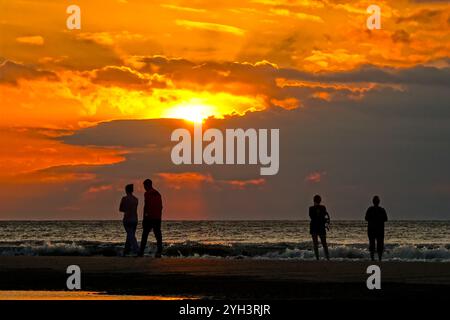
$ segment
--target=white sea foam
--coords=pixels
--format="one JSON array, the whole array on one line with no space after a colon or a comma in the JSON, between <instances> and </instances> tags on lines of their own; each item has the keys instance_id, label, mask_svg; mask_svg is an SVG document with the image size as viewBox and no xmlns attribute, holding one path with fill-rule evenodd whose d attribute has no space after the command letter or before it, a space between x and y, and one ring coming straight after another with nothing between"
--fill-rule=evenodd
<instances>
[{"instance_id":1,"label":"white sea foam","mask_svg":"<svg viewBox=\"0 0 450 320\"><path fill-rule=\"evenodd\" d=\"M165 244L164 255L170 257L199 258L259 259L284 260L288 259L295 260L314 260L314 254L309 243L294 244L290 243L260 244L209 244L189 241L180 243ZM47 242L34 244L26 243L7 243L3 242L0 246L0 255L7 256L17 255L36 256L117 256L122 254L123 245L119 243L105 243L75 242L57 243ZM388 245L384 255L385 260L402 261L431 261L450 262L450 248L443 246L438 247L403 245ZM336 245L331 244L329 250L331 259L338 260L367 260L370 256L366 244ZM324 249L319 249L322 257ZM150 250L155 249L150 245Z\"/></svg>"},{"instance_id":2,"label":"white sea foam","mask_svg":"<svg viewBox=\"0 0 450 320\"><path fill-rule=\"evenodd\" d=\"M308 260L314 259L308 221L163 221L164 250L163 255L171 257L189 257L240 259L285 259ZM0 221L0 255L54 256L59 255L82 256L117 256L122 254L125 236L122 223L118 221L53 221L47 222L25 221ZM385 260L412 261L450 261L450 221L390 221L386 227L386 248L384 256ZM334 221L328 236L330 255L333 260L369 260L366 223L362 221ZM154 251L154 238L149 237L149 248ZM137 232L138 241L141 234L140 225Z\"/></svg>"}]
</instances>

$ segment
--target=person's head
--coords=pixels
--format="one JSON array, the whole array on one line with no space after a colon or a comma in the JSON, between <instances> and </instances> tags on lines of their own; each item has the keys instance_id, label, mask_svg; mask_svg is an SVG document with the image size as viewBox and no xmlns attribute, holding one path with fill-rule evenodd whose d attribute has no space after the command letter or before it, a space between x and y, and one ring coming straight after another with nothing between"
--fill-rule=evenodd
<instances>
[{"instance_id":1,"label":"person's head","mask_svg":"<svg viewBox=\"0 0 450 320\"><path fill-rule=\"evenodd\" d=\"M372 201L375 206L378 206L380 203L380 198L378 196L374 196Z\"/></svg>"},{"instance_id":2,"label":"person's head","mask_svg":"<svg viewBox=\"0 0 450 320\"><path fill-rule=\"evenodd\" d=\"M316 195L313 197L313 201L315 205L316 204L317 205L321 203L321 199L322 200L320 195Z\"/></svg>"},{"instance_id":3,"label":"person's head","mask_svg":"<svg viewBox=\"0 0 450 320\"><path fill-rule=\"evenodd\" d=\"M125 191L128 194L132 194L134 191L134 185L132 184L128 184L127 186L126 184Z\"/></svg>"},{"instance_id":4,"label":"person's head","mask_svg":"<svg viewBox=\"0 0 450 320\"><path fill-rule=\"evenodd\" d=\"M143 182L144 188L147 191L151 189L152 189L152 180L148 179L147 179Z\"/></svg>"}]
</instances>

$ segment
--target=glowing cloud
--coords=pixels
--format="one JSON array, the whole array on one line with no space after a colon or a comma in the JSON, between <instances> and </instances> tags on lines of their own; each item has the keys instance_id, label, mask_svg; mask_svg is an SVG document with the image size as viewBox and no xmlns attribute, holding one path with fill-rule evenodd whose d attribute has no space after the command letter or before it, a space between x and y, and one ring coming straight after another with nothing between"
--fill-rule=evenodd
<instances>
[{"instance_id":1,"label":"glowing cloud","mask_svg":"<svg viewBox=\"0 0 450 320\"><path fill-rule=\"evenodd\" d=\"M41 36L25 36L21 37L17 37L16 40L19 43L27 44L31 45L42 46L44 43L44 38Z\"/></svg>"}]
</instances>

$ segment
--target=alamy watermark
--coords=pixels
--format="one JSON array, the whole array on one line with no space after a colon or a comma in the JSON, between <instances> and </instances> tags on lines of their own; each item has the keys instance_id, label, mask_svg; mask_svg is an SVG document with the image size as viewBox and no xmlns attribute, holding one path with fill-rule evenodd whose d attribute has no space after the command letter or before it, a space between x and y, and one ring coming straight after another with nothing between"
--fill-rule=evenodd
<instances>
[{"instance_id":1,"label":"alamy watermark","mask_svg":"<svg viewBox=\"0 0 450 320\"><path fill-rule=\"evenodd\" d=\"M174 146L171 153L172 162L177 165L186 164L191 164L198 165L205 164L210 165L214 164L221 165L239 165L248 164L252 165L261 164L260 175L276 175L279 170L279 129L232 129L226 129L225 134L219 129L210 128L203 132L201 122L194 122L193 137L188 129L180 128L173 131L171 136L171 140L180 142ZM207 145L203 146L206 141Z\"/></svg>"},{"instance_id":2,"label":"alamy watermark","mask_svg":"<svg viewBox=\"0 0 450 320\"><path fill-rule=\"evenodd\" d=\"M366 11L370 14L366 21L366 25L369 30L373 30L377 29L377 30L381 29L381 8L377 5L372 4L368 7Z\"/></svg>"},{"instance_id":3,"label":"alamy watermark","mask_svg":"<svg viewBox=\"0 0 450 320\"><path fill-rule=\"evenodd\" d=\"M367 288L370 290L378 289L377 290L381 289L381 270L379 266L375 265L371 265L367 267L366 273L370 275L366 281Z\"/></svg>"},{"instance_id":4,"label":"alamy watermark","mask_svg":"<svg viewBox=\"0 0 450 320\"><path fill-rule=\"evenodd\" d=\"M67 278L66 285L68 290L80 290L81 288L81 268L77 265L71 265L67 267L66 272L66 273L71 275Z\"/></svg>"},{"instance_id":5,"label":"alamy watermark","mask_svg":"<svg viewBox=\"0 0 450 320\"><path fill-rule=\"evenodd\" d=\"M80 30L81 28L81 10L79 6L75 5L71 5L67 7L66 12L67 14L71 14L67 17L66 22L66 27L70 30Z\"/></svg>"}]
</instances>

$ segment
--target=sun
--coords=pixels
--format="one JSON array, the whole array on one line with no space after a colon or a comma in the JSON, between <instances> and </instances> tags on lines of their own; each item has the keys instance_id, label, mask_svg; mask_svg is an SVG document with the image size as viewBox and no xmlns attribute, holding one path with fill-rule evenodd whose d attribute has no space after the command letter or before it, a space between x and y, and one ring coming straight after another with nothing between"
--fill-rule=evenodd
<instances>
[{"instance_id":1,"label":"sun","mask_svg":"<svg viewBox=\"0 0 450 320\"><path fill-rule=\"evenodd\" d=\"M205 119L209 117L214 115L215 111L214 107L193 101L182 103L171 108L167 111L165 116L168 118L184 119L185 120L197 123L201 123Z\"/></svg>"}]
</instances>

